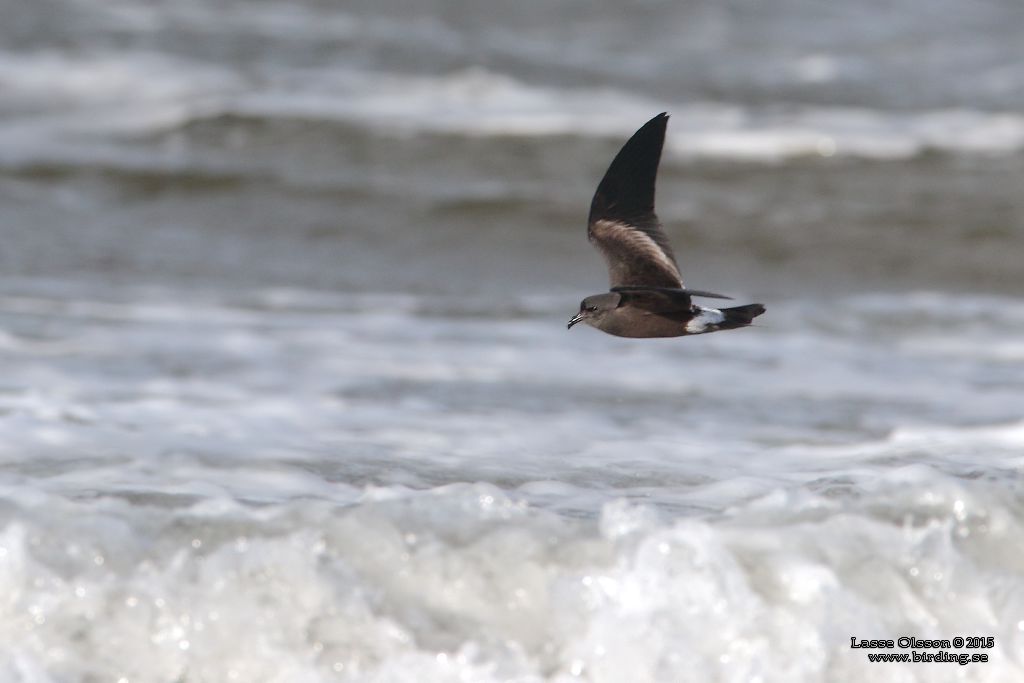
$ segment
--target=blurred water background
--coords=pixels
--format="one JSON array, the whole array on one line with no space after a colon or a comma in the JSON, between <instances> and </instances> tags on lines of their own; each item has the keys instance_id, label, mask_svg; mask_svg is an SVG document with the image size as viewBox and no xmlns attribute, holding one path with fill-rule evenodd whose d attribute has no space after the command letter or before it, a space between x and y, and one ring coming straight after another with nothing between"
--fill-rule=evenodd
<instances>
[{"instance_id":1,"label":"blurred water background","mask_svg":"<svg viewBox=\"0 0 1024 683\"><path fill-rule=\"evenodd\" d=\"M506 681L529 682L1020 681L1024 675L1024 297L1024 7L1017 0L814 2L528 0L524 2L261 0L0 0L0 680L22 683L177 681ZM617 148L640 124L663 109L672 113L657 202L689 285L768 305L758 328L701 337L637 342L564 327L582 297L606 287L603 263L584 238L589 196ZM870 664L849 638L995 636L987 664Z\"/></svg>"}]
</instances>

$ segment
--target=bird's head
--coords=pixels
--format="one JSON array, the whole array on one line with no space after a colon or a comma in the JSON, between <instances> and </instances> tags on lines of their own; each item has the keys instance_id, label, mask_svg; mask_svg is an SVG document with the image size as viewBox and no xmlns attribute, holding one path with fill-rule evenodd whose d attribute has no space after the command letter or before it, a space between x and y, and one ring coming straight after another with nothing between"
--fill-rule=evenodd
<instances>
[{"instance_id":1,"label":"bird's head","mask_svg":"<svg viewBox=\"0 0 1024 683\"><path fill-rule=\"evenodd\" d=\"M577 323L582 322L595 327L599 327L601 320L611 311L617 309L622 296L614 291L602 294L594 295L585 298L580 304L579 312L569 320L568 325L570 329Z\"/></svg>"}]
</instances>

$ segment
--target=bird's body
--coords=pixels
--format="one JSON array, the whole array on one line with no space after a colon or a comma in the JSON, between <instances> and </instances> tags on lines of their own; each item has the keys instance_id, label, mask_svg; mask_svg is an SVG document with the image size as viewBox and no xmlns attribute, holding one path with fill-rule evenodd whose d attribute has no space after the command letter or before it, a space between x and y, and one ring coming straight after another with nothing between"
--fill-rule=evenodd
<instances>
[{"instance_id":1,"label":"bird's body","mask_svg":"<svg viewBox=\"0 0 1024 683\"><path fill-rule=\"evenodd\" d=\"M698 334L746 326L765 310L761 304L718 309L701 307L692 303L692 296L730 298L708 292L684 289L674 254L654 211L655 183L668 117L661 113L639 129L618 153L599 185L592 202L588 224L588 237L600 250L608 265L611 288L609 292L588 297L581 303L579 313L569 321L569 327L582 322L613 335L625 337L669 337Z\"/></svg>"}]
</instances>

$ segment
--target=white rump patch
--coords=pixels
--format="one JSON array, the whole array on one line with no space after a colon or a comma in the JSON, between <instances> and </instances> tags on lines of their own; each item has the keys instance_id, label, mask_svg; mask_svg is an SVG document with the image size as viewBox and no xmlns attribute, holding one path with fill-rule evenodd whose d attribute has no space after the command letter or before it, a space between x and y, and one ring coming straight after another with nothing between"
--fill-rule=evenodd
<instances>
[{"instance_id":1,"label":"white rump patch","mask_svg":"<svg viewBox=\"0 0 1024 683\"><path fill-rule=\"evenodd\" d=\"M709 327L717 325L721 323L725 320L725 316L719 309L706 308L700 307L700 313L692 319L686 323L686 331L694 334L708 331Z\"/></svg>"}]
</instances>

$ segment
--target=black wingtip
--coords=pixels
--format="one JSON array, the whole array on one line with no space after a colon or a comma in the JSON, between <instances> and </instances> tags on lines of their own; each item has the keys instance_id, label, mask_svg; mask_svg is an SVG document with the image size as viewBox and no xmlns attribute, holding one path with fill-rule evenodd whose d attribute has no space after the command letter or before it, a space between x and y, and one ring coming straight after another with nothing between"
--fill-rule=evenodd
<instances>
[{"instance_id":1,"label":"black wingtip","mask_svg":"<svg viewBox=\"0 0 1024 683\"><path fill-rule=\"evenodd\" d=\"M668 121L670 117L667 112L662 112L651 119L642 126L627 143L627 145L643 133L650 138L649 143L657 143L659 156L660 156L660 149L663 143Z\"/></svg>"},{"instance_id":2,"label":"black wingtip","mask_svg":"<svg viewBox=\"0 0 1024 683\"><path fill-rule=\"evenodd\" d=\"M623 146L610 165L599 185L591 204L590 222L601 219L635 221L654 216L655 183L669 116L667 112L662 112L645 123Z\"/></svg>"}]
</instances>

